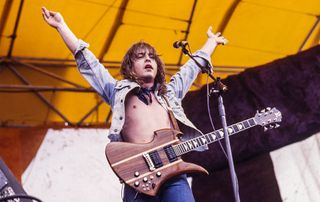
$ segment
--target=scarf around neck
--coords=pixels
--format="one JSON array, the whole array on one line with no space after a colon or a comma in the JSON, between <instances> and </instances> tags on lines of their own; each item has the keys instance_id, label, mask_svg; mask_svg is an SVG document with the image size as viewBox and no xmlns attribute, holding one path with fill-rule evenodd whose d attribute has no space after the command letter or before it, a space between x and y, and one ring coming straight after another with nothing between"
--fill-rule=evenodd
<instances>
[{"instance_id":1,"label":"scarf around neck","mask_svg":"<svg viewBox=\"0 0 320 202\"><path fill-rule=\"evenodd\" d=\"M152 102L152 97L151 93L154 93L155 89L154 85L153 87L149 88L145 88L141 87L140 88L136 93L135 91L135 94L141 101L147 105L151 104Z\"/></svg>"}]
</instances>

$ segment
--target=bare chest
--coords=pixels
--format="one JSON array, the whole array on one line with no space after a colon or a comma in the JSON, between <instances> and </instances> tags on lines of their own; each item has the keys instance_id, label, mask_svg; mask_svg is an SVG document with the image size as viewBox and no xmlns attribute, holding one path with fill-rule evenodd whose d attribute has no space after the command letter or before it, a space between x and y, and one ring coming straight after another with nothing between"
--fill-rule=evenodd
<instances>
[{"instance_id":1,"label":"bare chest","mask_svg":"<svg viewBox=\"0 0 320 202\"><path fill-rule=\"evenodd\" d=\"M122 135L126 141L140 143L149 142L153 139L154 131L164 128L170 128L170 121L168 113L165 108L161 106L152 94L152 102L148 106L140 100L137 96L129 94L126 99L125 106L125 121L124 126L122 130Z\"/></svg>"}]
</instances>

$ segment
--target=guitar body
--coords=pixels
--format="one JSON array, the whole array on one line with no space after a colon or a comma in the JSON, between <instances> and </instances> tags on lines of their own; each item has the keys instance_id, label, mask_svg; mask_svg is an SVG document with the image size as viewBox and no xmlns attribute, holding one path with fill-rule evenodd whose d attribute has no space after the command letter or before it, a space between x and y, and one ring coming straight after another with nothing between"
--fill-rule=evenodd
<instances>
[{"instance_id":1,"label":"guitar body","mask_svg":"<svg viewBox=\"0 0 320 202\"><path fill-rule=\"evenodd\" d=\"M154 138L152 142L144 144L140 144L123 142L111 142L106 147L106 156L111 167L118 177L128 185L140 192L151 196L155 196L163 183L172 177L184 173L196 172L209 173L203 168L195 164L184 162L179 156L174 159L170 159L164 148L168 146L175 145L181 143L177 136L182 133L171 129L162 129L155 132ZM155 160L149 161L149 153Z\"/></svg>"},{"instance_id":2,"label":"guitar body","mask_svg":"<svg viewBox=\"0 0 320 202\"><path fill-rule=\"evenodd\" d=\"M179 157L201 146L210 144L224 138L225 135L231 136L232 135L253 127L257 125L263 126L264 130L280 127L277 123L281 122L282 116L280 111L275 108L267 108L262 110L253 117L229 126L225 130L221 129L181 142L178 137L181 133L178 131L170 129L162 129L155 132L154 138L150 143L140 144L121 142L115 142L109 143L106 147L106 156L111 167L117 176L128 185L140 192L151 196L155 196L163 183L172 177L183 173L198 172L209 174L205 169L200 166L190 163L185 162Z\"/></svg>"}]
</instances>

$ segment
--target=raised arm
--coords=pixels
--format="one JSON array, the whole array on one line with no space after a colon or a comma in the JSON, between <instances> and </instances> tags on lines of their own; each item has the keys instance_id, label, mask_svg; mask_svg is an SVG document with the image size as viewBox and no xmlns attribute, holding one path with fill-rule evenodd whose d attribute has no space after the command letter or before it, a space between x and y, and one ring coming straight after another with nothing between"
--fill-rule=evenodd
<instances>
[{"instance_id":1,"label":"raised arm","mask_svg":"<svg viewBox=\"0 0 320 202\"><path fill-rule=\"evenodd\" d=\"M79 70L82 75L98 93L102 96L105 101L111 105L113 104L113 94L116 81L112 76L99 61L91 51L87 49L89 45L81 40L78 39L70 29L65 22L61 14L57 12L51 11L42 6L42 14L45 21L51 26L56 29L61 36L69 50L73 53Z\"/></svg>"},{"instance_id":2,"label":"raised arm","mask_svg":"<svg viewBox=\"0 0 320 202\"><path fill-rule=\"evenodd\" d=\"M188 62L181 67L179 72L178 72L173 76L171 78L169 83L168 84L168 92L170 93L174 93L175 96L179 99L183 99L186 93L187 93L195 79L196 79L201 70L195 63L193 60L189 59ZM205 58L207 61L211 62L211 56L216 47L220 44L225 44L228 42L227 41L219 32L215 34L212 31L212 27L210 26L207 31L207 36L208 38L202 47L196 52L192 55L199 56L201 57L195 57L196 60L202 65L204 65L205 61L201 58Z\"/></svg>"},{"instance_id":3,"label":"raised arm","mask_svg":"<svg viewBox=\"0 0 320 202\"><path fill-rule=\"evenodd\" d=\"M78 39L70 29L65 22L62 15L58 12L51 11L47 9L44 7L42 7L42 14L44 19L47 23L58 31L65 43L71 52L74 53L78 45L79 41Z\"/></svg>"},{"instance_id":4,"label":"raised arm","mask_svg":"<svg viewBox=\"0 0 320 202\"><path fill-rule=\"evenodd\" d=\"M210 26L207 31L207 35L208 39L207 40L200 50L200 51L204 52L210 57L215 49L217 45L221 44L225 45L228 41L223 36L222 37L220 32L217 32L215 35L212 31L212 27Z\"/></svg>"}]
</instances>

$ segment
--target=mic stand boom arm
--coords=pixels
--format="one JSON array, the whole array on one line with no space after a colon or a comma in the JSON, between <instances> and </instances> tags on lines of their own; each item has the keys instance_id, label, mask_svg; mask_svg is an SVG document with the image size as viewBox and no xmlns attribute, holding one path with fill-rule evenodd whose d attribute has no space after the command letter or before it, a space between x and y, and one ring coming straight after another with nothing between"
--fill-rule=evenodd
<instances>
[{"instance_id":1,"label":"mic stand boom arm","mask_svg":"<svg viewBox=\"0 0 320 202\"><path fill-rule=\"evenodd\" d=\"M196 56L191 55L184 45L182 48L182 52L190 57L202 71L202 73L207 73L210 78L214 81L214 84L212 90L210 90L210 93L214 93L218 94L218 102L219 114L221 121L224 133L225 146L226 146L228 162L232 181L234 197L236 202L240 202L240 200L238 182L234 166L231 148L230 141L228 133L226 118L225 109L224 107L222 94L227 90L227 86L226 86L221 82L220 77L215 78L211 73L211 66L209 62L205 58L199 57L202 58L206 63L206 67L202 66L194 57Z\"/></svg>"}]
</instances>

